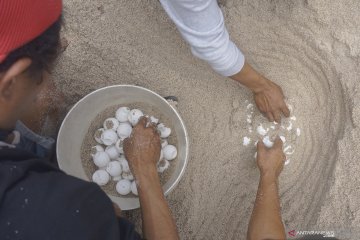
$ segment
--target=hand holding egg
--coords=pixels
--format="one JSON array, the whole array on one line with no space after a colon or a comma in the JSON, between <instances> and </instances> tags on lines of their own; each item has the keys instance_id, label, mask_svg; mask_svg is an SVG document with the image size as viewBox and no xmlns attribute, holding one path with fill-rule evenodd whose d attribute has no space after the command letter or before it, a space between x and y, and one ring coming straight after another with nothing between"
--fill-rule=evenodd
<instances>
[{"instance_id":1,"label":"hand holding egg","mask_svg":"<svg viewBox=\"0 0 360 240\"><path fill-rule=\"evenodd\" d=\"M277 137L274 142L272 148L267 148L263 142L264 141L259 141L257 145L257 164L260 170L261 176L264 177L268 177L272 179L273 180L277 180L278 177L283 168L284 162L286 159L286 157L283 151L282 146L283 148L283 143L279 136Z\"/></svg>"},{"instance_id":2,"label":"hand holding egg","mask_svg":"<svg viewBox=\"0 0 360 240\"><path fill-rule=\"evenodd\" d=\"M139 166L149 166L140 169L147 169L152 167L156 168L156 165L159 159L160 155L161 148L160 137L154 126L150 125L146 128L147 122L147 118L142 117L134 128L130 137L124 140L124 149L125 157L129 162L131 168L135 176L139 174Z\"/></svg>"},{"instance_id":3,"label":"hand holding egg","mask_svg":"<svg viewBox=\"0 0 360 240\"><path fill-rule=\"evenodd\" d=\"M136 196L138 195L135 177L140 175L145 171L153 169L154 172L163 173L169 168L170 162L177 157L177 148L168 142L172 130L163 123L159 123L159 119L153 116L144 115L142 111L138 109L131 109L127 107L121 107L116 110L115 117L106 118L100 129L95 131L94 138L98 145L91 147L91 155L94 165L99 169L92 174L92 180L100 186L104 186L111 181L117 182L114 190L121 195L126 195L130 193Z\"/></svg>"}]
</instances>

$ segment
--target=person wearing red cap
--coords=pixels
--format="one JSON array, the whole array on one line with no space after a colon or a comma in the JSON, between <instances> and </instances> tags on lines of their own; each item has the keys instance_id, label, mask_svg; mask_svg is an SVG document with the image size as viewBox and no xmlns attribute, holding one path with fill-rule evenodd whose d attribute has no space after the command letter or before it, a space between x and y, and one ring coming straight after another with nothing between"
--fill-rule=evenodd
<instances>
[{"instance_id":1,"label":"person wearing red cap","mask_svg":"<svg viewBox=\"0 0 360 240\"><path fill-rule=\"evenodd\" d=\"M58 54L61 24L62 0L0 0L0 239L117 239L141 239L133 225L120 216L121 211L95 183L87 182L65 174L49 162L47 158L54 143L52 139L37 135L20 122L30 111L34 111L33 106L37 96L47 82L47 76ZM143 184L138 189L142 209L143 223L143 234L148 239L179 239L175 224L163 194L156 168L156 162L160 154L160 137L152 126L148 127L140 123L135 128L130 140L125 145L125 152L137 180Z\"/></svg>"}]
</instances>

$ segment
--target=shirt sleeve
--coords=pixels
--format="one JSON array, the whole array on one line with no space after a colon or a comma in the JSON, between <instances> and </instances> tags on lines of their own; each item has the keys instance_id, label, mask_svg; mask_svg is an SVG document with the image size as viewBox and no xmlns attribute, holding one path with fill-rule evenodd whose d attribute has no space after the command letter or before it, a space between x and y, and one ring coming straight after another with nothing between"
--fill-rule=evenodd
<instances>
[{"instance_id":1,"label":"shirt sleeve","mask_svg":"<svg viewBox=\"0 0 360 240\"><path fill-rule=\"evenodd\" d=\"M231 76L239 72L242 68L245 62L244 55L230 39L229 35L224 23L224 18L216 0L160 0L163 7L175 24L183 37L191 47L193 55L208 62L215 71L224 76Z\"/></svg>"}]
</instances>

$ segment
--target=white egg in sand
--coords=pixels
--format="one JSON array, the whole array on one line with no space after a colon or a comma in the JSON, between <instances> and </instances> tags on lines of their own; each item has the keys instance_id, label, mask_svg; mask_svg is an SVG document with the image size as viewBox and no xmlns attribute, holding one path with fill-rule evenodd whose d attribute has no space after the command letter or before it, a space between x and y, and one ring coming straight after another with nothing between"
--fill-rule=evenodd
<instances>
[{"instance_id":1,"label":"white egg in sand","mask_svg":"<svg viewBox=\"0 0 360 240\"><path fill-rule=\"evenodd\" d=\"M130 112L130 108L126 107L121 107L118 109L117 110L115 115L116 119L120 122L127 122L128 120L128 115Z\"/></svg>"},{"instance_id":2,"label":"white egg in sand","mask_svg":"<svg viewBox=\"0 0 360 240\"><path fill-rule=\"evenodd\" d=\"M154 117L155 116L150 116L150 119L151 123L158 124L159 123L159 119Z\"/></svg>"},{"instance_id":3,"label":"white egg in sand","mask_svg":"<svg viewBox=\"0 0 360 240\"><path fill-rule=\"evenodd\" d=\"M92 156L96 154L98 152L104 152L104 148L100 145L96 145L95 147L94 145L91 149L91 154Z\"/></svg>"},{"instance_id":4,"label":"white egg in sand","mask_svg":"<svg viewBox=\"0 0 360 240\"><path fill-rule=\"evenodd\" d=\"M127 123L120 123L118 129L117 128L117 133L120 139L124 140L126 138L130 136L132 131L132 127L131 124L126 122Z\"/></svg>"},{"instance_id":5,"label":"white egg in sand","mask_svg":"<svg viewBox=\"0 0 360 240\"><path fill-rule=\"evenodd\" d=\"M128 115L128 121L132 124L130 125L134 126L138 123L140 118L144 115L142 111L138 109L134 109L130 111Z\"/></svg>"},{"instance_id":6,"label":"white egg in sand","mask_svg":"<svg viewBox=\"0 0 360 240\"><path fill-rule=\"evenodd\" d=\"M243 145L246 146L250 144L251 140L249 137L244 137L243 140Z\"/></svg>"},{"instance_id":7,"label":"white egg in sand","mask_svg":"<svg viewBox=\"0 0 360 240\"><path fill-rule=\"evenodd\" d=\"M97 170L97 172L96 170L92 176L92 181L99 185L99 186L103 186L107 184L109 182L110 178L109 174L104 170Z\"/></svg>"},{"instance_id":8,"label":"white egg in sand","mask_svg":"<svg viewBox=\"0 0 360 240\"><path fill-rule=\"evenodd\" d=\"M117 177L121 175L122 171L122 168L119 162L117 161L112 161L110 162L109 162L106 168L106 170L109 174L109 175L113 177Z\"/></svg>"},{"instance_id":9,"label":"white egg in sand","mask_svg":"<svg viewBox=\"0 0 360 240\"><path fill-rule=\"evenodd\" d=\"M138 192L136 183L134 180L131 184L131 191L134 195L138 196Z\"/></svg>"},{"instance_id":10,"label":"white egg in sand","mask_svg":"<svg viewBox=\"0 0 360 240\"><path fill-rule=\"evenodd\" d=\"M123 179L126 179L131 181L134 180L134 177L132 173L130 172L123 172L122 175L121 175Z\"/></svg>"},{"instance_id":11,"label":"white egg in sand","mask_svg":"<svg viewBox=\"0 0 360 240\"><path fill-rule=\"evenodd\" d=\"M120 176L114 177L113 176L113 181L120 181L122 179L121 174Z\"/></svg>"},{"instance_id":12,"label":"white egg in sand","mask_svg":"<svg viewBox=\"0 0 360 240\"><path fill-rule=\"evenodd\" d=\"M115 118L109 118L105 120L103 124L103 126L105 130L110 129L114 130L115 132L116 130L117 129L119 125L119 121Z\"/></svg>"},{"instance_id":13,"label":"white egg in sand","mask_svg":"<svg viewBox=\"0 0 360 240\"><path fill-rule=\"evenodd\" d=\"M162 160L158 162L157 167L158 172L161 173L162 173L169 168L170 164L168 160L164 159L162 159Z\"/></svg>"},{"instance_id":14,"label":"white egg in sand","mask_svg":"<svg viewBox=\"0 0 360 240\"><path fill-rule=\"evenodd\" d=\"M116 145L114 145L106 147L105 152L109 155L110 159L114 159L113 160L118 158L120 154L116 147L114 146Z\"/></svg>"},{"instance_id":15,"label":"white egg in sand","mask_svg":"<svg viewBox=\"0 0 360 240\"><path fill-rule=\"evenodd\" d=\"M162 139L161 142L161 147L163 148L168 145L168 141L166 139Z\"/></svg>"},{"instance_id":16,"label":"white egg in sand","mask_svg":"<svg viewBox=\"0 0 360 240\"><path fill-rule=\"evenodd\" d=\"M269 148L271 148L274 144L274 142L270 140L270 137L269 136L265 136L262 141L263 141L264 145Z\"/></svg>"},{"instance_id":17,"label":"white egg in sand","mask_svg":"<svg viewBox=\"0 0 360 240\"><path fill-rule=\"evenodd\" d=\"M124 158L122 157L118 159L118 160L121 165L123 172L130 172L130 167L129 169L128 161Z\"/></svg>"},{"instance_id":18,"label":"white egg in sand","mask_svg":"<svg viewBox=\"0 0 360 240\"><path fill-rule=\"evenodd\" d=\"M101 139L102 133L106 130L103 128L99 128L101 129L98 129L95 131L94 138L97 143L102 144L103 144L102 140Z\"/></svg>"},{"instance_id":19,"label":"white egg in sand","mask_svg":"<svg viewBox=\"0 0 360 240\"><path fill-rule=\"evenodd\" d=\"M104 145L109 146L115 144L118 139L118 136L114 130L110 129L106 130L102 133L101 138L102 141Z\"/></svg>"},{"instance_id":20,"label":"white egg in sand","mask_svg":"<svg viewBox=\"0 0 360 240\"><path fill-rule=\"evenodd\" d=\"M163 148L163 150L164 158L169 161L175 159L177 155L177 150L175 146L171 145L168 145Z\"/></svg>"},{"instance_id":21,"label":"white egg in sand","mask_svg":"<svg viewBox=\"0 0 360 240\"><path fill-rule=\"evenodd\" d=\"M160 154L159 160L157 161L161 161L164 157L164 154L163 149L161 149Z\"/></svg>"},{"instance_id":22,"label":"white egg in sand","mask_svg":"<svg viewBox=\"0 0 360 240\"><path fill-rule=\"evenodd\" d=\"M257 133L263 136L267 134L268 130L269 129L265 129L262 125L259 125L257 128Z\"/></svg>"},{"instance_id":23,"label":"white egg in sand","mask_svg":"<svg viewBox=\"0 0 360 240\"><path fill-rule=\"evenodd\" d=\"M167 127L162 123L160 123L157 127L157 128L160 133L160 137L163 138L167 138L169 137L171 133L171 129Z\"/></svg>"},{"instance_id":24,"label":"white egg in sand","mask_svg":"<svg viewBox=\"0 0 360 240\"><path fill-rule=\"evenodd\" d=\"M126 179L123 179L119 181L118 182L116 185L116 190L119 194L124 195L126 195L130 193L131 191L131 183L130 181Z\"/></svg>"},{"instance_id":25,"label":"white egg in sand","mask_svg":"<svg viewBox=\"0 0 360 240\"><path fill-rule=\"evenodd\" d=\"M124 153L123 148L123 140L122 139L118 139L118 140L115 144L115 146L117 150L120 154L123 154Z\"/></svg>"},{"instance_id":26,"label":"white egg in sand","mask_svg":"<svg viewBox=\"0 0 360 240\"><path fill-rule=\"evenodd\" d=\"M108 154L105 152L97 152L93 157L93 161L96 166L100 168L106 167L109 162L110 162L110 158Z\"/></svg>"}]
</instances>

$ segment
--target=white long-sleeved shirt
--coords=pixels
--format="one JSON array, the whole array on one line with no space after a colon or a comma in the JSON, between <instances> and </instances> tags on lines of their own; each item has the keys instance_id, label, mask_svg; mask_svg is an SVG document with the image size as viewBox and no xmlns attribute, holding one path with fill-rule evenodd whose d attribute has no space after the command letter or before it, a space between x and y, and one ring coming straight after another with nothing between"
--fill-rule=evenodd
<instances>
[{"instance_id":1,"label":"white long-sleeved shirt","mask_svg":"<svg viewBox=\"0 0 360 240\"><path fill-rule=\"evenodd\" d=\"M191 47L193 55L208 62L215 71L224 76L230 76L239 72L242 68L245 61L244 56L234 43L230 39L229 35L224 23L224 18L216 0L160 0L161 3L166 12L176 25L181 34Z\"/></svg>"}]
</instances>

